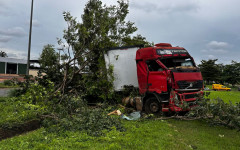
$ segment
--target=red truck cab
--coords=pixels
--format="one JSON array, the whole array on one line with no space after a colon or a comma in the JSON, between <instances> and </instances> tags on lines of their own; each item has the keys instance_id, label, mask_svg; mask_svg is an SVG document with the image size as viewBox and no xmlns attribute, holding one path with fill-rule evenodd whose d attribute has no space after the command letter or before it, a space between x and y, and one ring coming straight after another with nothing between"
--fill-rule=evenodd
<instances>
[{"instance_id":1,"label":"red truck cab","mask_svg":"<svg viewBox=\"0 0 240 150\"><path fill-rule=\"evenodd\" d=\"M182 105L186 102L191 107L196 105L196 101L199 96L203 94L202 90L203 88L203 81L202 76L200 71L197 67L193 59L187 51L187 50L182 47L172 47L172 45L167 43L161 43L154 46L140 49L137 50L136 54L137 72L138 82L140 94L144 95L143 102L144 109L148 113L159 113L160 111L167 112L171 111L174 112L185 111L188 109L183 109Z\"/></svg>"}]
</instances>

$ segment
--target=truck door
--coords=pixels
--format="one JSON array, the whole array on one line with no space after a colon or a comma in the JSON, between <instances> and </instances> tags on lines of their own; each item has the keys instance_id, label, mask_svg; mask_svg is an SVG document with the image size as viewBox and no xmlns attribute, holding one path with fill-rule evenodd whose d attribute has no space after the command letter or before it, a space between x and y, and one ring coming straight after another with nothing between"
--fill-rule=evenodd
<instances>
[{"instance_id":1,"label":"truck door","mask_svg":"<svg viewBox=\"0 0 240 150\"><path fill-rule=\"evenodd\" d=\"M155 92L159 93L163 92L167 92L167 75L166 70L162 67L160 65L156 60L148 60L146 61L148 72L148 82L147 80L148 90L151 92Z\"/></svg>"},{"instance_id":2,"label":"truck door","mask_svg":"<svg viewBox=\"0 0 240 150\"><path fill-rule=\"evenodd\" d=\"M137 74L138 78L139 90L141 94L144 94L147 90L147 86L148 88L147 83L147 76L148 74L147 67L146 63L142 60L138 60L140 61L137 61Z\"/></svg>"}]
</instances>

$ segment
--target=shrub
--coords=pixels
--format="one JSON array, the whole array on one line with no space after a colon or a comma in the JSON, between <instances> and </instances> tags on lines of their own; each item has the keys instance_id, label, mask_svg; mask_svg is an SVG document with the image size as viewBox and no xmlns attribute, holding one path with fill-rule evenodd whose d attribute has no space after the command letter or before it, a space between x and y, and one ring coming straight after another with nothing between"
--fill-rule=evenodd
<instances>
[{"instance_id":1,"label":"shrub","mask_svg":"<svg viewBox=\"0 0 240 150\"><path fill-rule=\"evenodd\" d=\"M124 129L119 118L118 117L116 118L107 116L107 109L104 108L104 104L102 107L96 108L91 108L88 106L86 104L81 98L72 96L68 96L68 100L66 101L67 103L57 105L57 107L55 107L55 112L50 115L53 117L49 117L43 121L43 126L48 127L49 131L53 131L57 132L63 130L68 130L75 131L79 130L81 131L85 131L89 134L94 136L103 135L102 130L111 130L113 126L114 127L115 127L119 130L124 130Z\"/></svg>"},{"instance_id":2,"label":"shrub","mask_svg":"<svg viewBox=\"0 0 240 150\"><path fill-rule=\"evenodd\" d=\"M13 81L9 80L4 80L3 83L3 85L7 86L11 86L15 85Z\"/></svg>"}]
</instances>

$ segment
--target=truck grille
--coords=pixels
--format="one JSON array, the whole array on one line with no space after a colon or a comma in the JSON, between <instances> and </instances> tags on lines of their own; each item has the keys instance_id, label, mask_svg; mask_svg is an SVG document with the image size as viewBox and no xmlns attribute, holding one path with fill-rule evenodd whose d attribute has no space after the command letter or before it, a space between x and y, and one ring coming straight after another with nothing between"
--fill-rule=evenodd
<instances>
[{"instance_id":1,"label":"truck grille","mask_svg":"<svg viewBox=\"0 0 240 150\"><path fill-rule=\"evenodd\" d=\"M197 80L199 81L192 82L182 81L178 81L177 83L180 89L199 89L203 88L203 81L201 80Z\"/></svg>"},{"instance_id":2,"label":"truck grille","mask_svg":"<svg viewBox=\"0 0 240 150\"><path fill-rule=\"evenodd\" d=\"M185 95L185 99L189 99L198 97L198 95L196 94L187 94L189 95Z\"/></svg>"}]
</instances>

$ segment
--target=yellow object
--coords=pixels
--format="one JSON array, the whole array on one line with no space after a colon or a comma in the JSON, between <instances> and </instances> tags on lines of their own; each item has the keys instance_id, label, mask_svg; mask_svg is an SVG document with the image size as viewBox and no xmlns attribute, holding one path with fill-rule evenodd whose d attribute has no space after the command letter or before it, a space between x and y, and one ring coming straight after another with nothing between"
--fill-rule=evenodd
<instances>
[{"instance_id":1,"label":"yellow object","mask_svg":"<svg viewBox=\"0 0 240 150\"><path fill-rule=\"evenodd\" d=\"M219 84L212 84L212 89L216 91L216 90L220 90L231 91L231 88L229 88L223 85Z\"/></svg>"}]
</instances>

